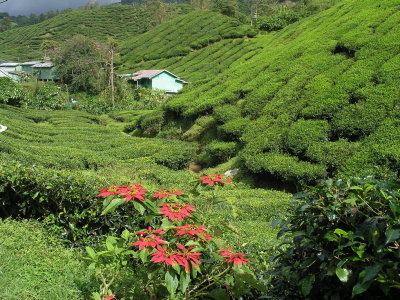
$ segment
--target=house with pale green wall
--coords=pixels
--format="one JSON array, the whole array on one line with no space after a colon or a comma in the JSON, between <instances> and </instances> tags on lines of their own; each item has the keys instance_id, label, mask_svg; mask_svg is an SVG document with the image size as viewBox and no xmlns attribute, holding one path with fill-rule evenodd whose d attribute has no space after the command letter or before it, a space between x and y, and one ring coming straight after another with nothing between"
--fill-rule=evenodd
<instances>
[{"instance_id":1,"label":"house with pale green wall","mask_svg":"<svg viewBox=\"0 0 400 300\"><path fill-rule=\"evenodd\" d=\"M184 86L184 85L188 83L172 73L166 70L141 70L131 74L125 74L120 76L126 78L128 82L132 83L136 88L146 88L156 90L162 90L168 93L174 94L179 92Z\"/></svg>"},{"instance_id":2,"label":"house with pale green wall","mask_svg":"<svg viewBox=\"0 0 400 300\"><path fill-rule=\"evenodd\" d=\"M56 69L53 63L49 62L42 62L44 63L40 63L34 64L32 67L34 76L35 74L39 80L46 81L52 81L56 80Z\"/></svg>"}]
</instances>

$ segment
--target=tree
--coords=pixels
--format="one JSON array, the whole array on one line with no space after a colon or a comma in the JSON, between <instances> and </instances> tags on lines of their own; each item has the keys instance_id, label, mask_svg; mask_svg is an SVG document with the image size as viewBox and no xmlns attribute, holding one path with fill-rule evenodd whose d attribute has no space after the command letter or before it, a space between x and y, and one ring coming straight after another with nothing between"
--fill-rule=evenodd
<instances>
[{"instance_id":1,"label":"tree","mask_svg":"<svg viewBox=\"0 0 400 300\"><path fill-rule=\"evenodd\" d=\"M234 18L239 11L238 4L237 0L214 0L213 3L213 9L223 14Z\"/></svg>"},{"instance_id":2,"label":"tree","mask_svg":"<svg viewBox=\"0 0 400 300\"><path fill-rule=\"evenodd\" d=\"M11 29L11 27L12 23L10 18L8 17L4 17L6 18L1 19L0 24L0 32L1 32Z\"/></svg>"},{"instance_id":3,"label":"tree","mask_svg":"<svg viewBox=\"0 0 400 300\"><path fill-rule=\"evenodd\" d=\"M108 65L108 56L106 53L107 45L96 41L82 35L78 35L60 45L60 47L55 48L49 53L52 60L57 67L57 76L61 82L68 85L71 91L82 91L96 94L107 88L109 70Z\"/></svg>"}]
</instances>

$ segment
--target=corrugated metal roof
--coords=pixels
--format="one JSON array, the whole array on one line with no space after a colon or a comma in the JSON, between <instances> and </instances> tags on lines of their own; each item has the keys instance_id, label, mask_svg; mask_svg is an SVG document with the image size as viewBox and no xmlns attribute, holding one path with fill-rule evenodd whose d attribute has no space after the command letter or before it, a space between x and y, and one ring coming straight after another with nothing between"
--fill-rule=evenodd
<instances>
[{"instance_id":1,"label":"corrugated metal roof","mask_svg":"<svg viewBox=\"0 0 400 300\"><path fill-rule=\"evenodd\" d=\"M136 72L132 74L133 76L132 80L133 79L135 80L144 78L151 79L161 73L167 70L141 70Z\"/></svg>"},{"instance_id":2,"label":"corrugated metal roof","mask_svg":"<svg viewBox=\"0 0 400 300\"><path fill-rule=\"evenodd\" d=\"M19 64L22 66L29 66L41 63L41 61L33 61L31 62L26 62Z\"/></svg>"},{"instance_id":3,"label":"corrugated metal roof","mask_svg":"<svg viewBox=\"0 0 400 300\"><path fill-rule=\"evenodd\" d=\"M54 66L54 64L49 62L45 63L39 63L32 66L34 68L50 68Z\"/></svg>"},{"instance_id":4,"label":"corrugated metal roof","mask_svg":"<svg viewBox=\"0 0 400 300\"><path fill-rule=\"evenodd\" d=\"M2 63L1 65L0 63L0 67L16 67L20 65L19 63Z\"/></svg>"}]
</instances>

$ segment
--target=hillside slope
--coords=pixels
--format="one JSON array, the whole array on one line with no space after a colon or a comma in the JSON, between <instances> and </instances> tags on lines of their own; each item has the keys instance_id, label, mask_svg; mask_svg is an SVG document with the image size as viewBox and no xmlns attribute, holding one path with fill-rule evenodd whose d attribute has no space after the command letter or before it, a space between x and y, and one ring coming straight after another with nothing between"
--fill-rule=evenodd
<instances>
[{"instance_id":1,"label":"hillside slope","mask_svg":"<svg viewBox=\"0 0 400 300\"><path fill-rule=\"evenodd\" d=\"M400 97L399 93L400 77L400 0L395 0L346 0L326 11L294 24L281 31L258 37L252 40L258 50L250 57L233 63L229 68L188 89L168 102L165 108L167 116L173 116L177 121L212 115L210 124L215 124L209 132L216 132L213 138L230 143L213 144L212 151L224 151L228 148L233 151L240 149L239 155L242 162L250 171L286 181L308 183L320 178L340 172L362 175L396 173L400 166ZM198 128L200 121L193 126Z\"/></svg>"},{"instance_id":2,"label":"hillside slope","mask_svg":"<svg viewBox=\"0 0 400 300\"><path fill-rule=\"evenodd\" d=\"M41 23L25 27L10 30L0 33L0 57L18 60L36 59L44 55L40 50L42 43L46 41L63 41L75 35L80 34L99 40L104 40L108 35L118 40L127 38L146 31L151 25L151 18L146 10L122 5L111 5L89 10L74 10L63 13Z\"/></svg>"},{"instance_id":3,"label":"hillside slope","mask_svg":"<svg viewBox=\"0 0 400 300\"><path fill-rule=\"evenodd\" d=\"M256 48L249 37L253 37L256 33L250 26L244 25L232 18L210 11L194 11L165 23L145 33L125 41L121 45L121 56L122 64L120 68L121 72L134 71L140 69L161 69L165 68L190 81L195 81L223 71L236 60L247 54L250 55Z\"/></svg>"}]
</instances>

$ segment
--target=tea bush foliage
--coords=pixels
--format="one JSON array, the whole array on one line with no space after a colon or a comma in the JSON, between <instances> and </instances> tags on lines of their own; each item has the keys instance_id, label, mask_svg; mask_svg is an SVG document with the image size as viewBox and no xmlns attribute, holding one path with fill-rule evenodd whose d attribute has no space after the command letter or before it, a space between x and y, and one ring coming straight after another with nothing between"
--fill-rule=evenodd
<instances>
[{"instance_id":1,"label":"tea bush foliage","mask_svg":"<svg viewBox=\"0 0 400 300\"><path fill-rule=\"evenodd\" d=\"M241 38L248 35L254 36L254 32L250 26L244 25L232 18L208 11L196 11L176 18L157 27L149 32L127 40L121 46L122 49L121 54L124 65L123 69L132 68L132 66L144 61L151 61L187 56L193 49L199 49L215 42L225 39Z\"/></svg>"},{"instance_id":2,"label":"tea bush foliage","mask_svg":"<svg viewBox=\"0 0 400 300\"><path fill-rule=\"evenodd\" d=\"M82 259L84 257L78 251L72 250L66 250L55 235L46 231L41 223L34 221L22 221L0 220L0 256L1 266L0 287L0 296L5 299L15 300L20 299L78 299L87 298L95 288L92 282L94 273L88 270Z\"/></svg>"},{"instance_id":3,"label":"tea bush foliage","mask_svg":"<svg viewBox=\"0 0 400 300\"><path fill-rule=\"evenodd\" d=\"M79 34L99 40L105 41L108 36L113 36L116 40L125 39L127 35L134 35L142 33L146 31L151 23L151 16L145 9L122 6L123 5L114 5L110 6L104 6L89 10L72 10L61 13L54 17L34 25L12 29L6 32L0 33L0 49L2 58L11 58L21 60L37 59L43 56L43 49L48 45L53 47L75 35Z\"/></svg>"},{"instance_id":4,"label":"tea bush foliage","mask_svg":"<svg viewBox=\"0 0 400 300\"><path fill-rule=\"evenodd\" d=\"M343 0L329 9L289 25L279 31L261 34L251 39L243 38L234 42L220 41L175 60L164 60L142 65L148 66L160 64L163 68L170 68L180 76L180 72L194 83L164 105L166 115L175 115L177 119L189 118L196 119L201 116L213 115L217 124L209 131L217 130L217 138L225 142L239 142L242 150L240 157L250 171L280 178L302 178L304 183L310 183L318 177L350 172L355 175L380 174L382 169L393 171L396 167L396 146L400 149L400 140L395 136L390 147L383 147L373 141L378 134L383 134L386 122L398 121L399 92L395 89L399 84L399 78L396 74L399 51L398 41L400 16L396 12L400 3L392 0L358 2L353 0ZM287 166L290 159L292 167L298 163L306 166L303 171L292 175ZM335 162L323 157L318 147L324 147L331 157L341 157ZM275 164L272 168L271 159L278 152L286 163ZM240 59L225 66L225 61L240 53ZM211 64L219 66L211 71L202 72L203 67ZM255 157L264 157L263 163L255 163ZM344 149L346 143L353 152ZM213 55L204 55L214 49ZM381 152L385 148L384 155L374 153ZM183 137L192 132L191 128ZM213 47L224 48L217 51ZM197 56L204 59L198 62Z\"/></svg>"},{"instance_id":5,"label":"tea bush foliage","mask_svg":"<svg viewBox=\"0 0 400 300\"><path fill-rule=\"evenodd\" d=\"M381 181L368 177L363 179L355 178L340 180L328 180L323 184L295 196L296 201L288 211L285 218L280 221L280 231L279 236L283 236L283 241L275 257L273 256L274 292L283 298L302 297L310 299L330 298L343 299L397 299L400 295L400 277L398 272L400 260L399 242L400 238L400 184L392 180Z\"/></svg>"}]
</instances>

